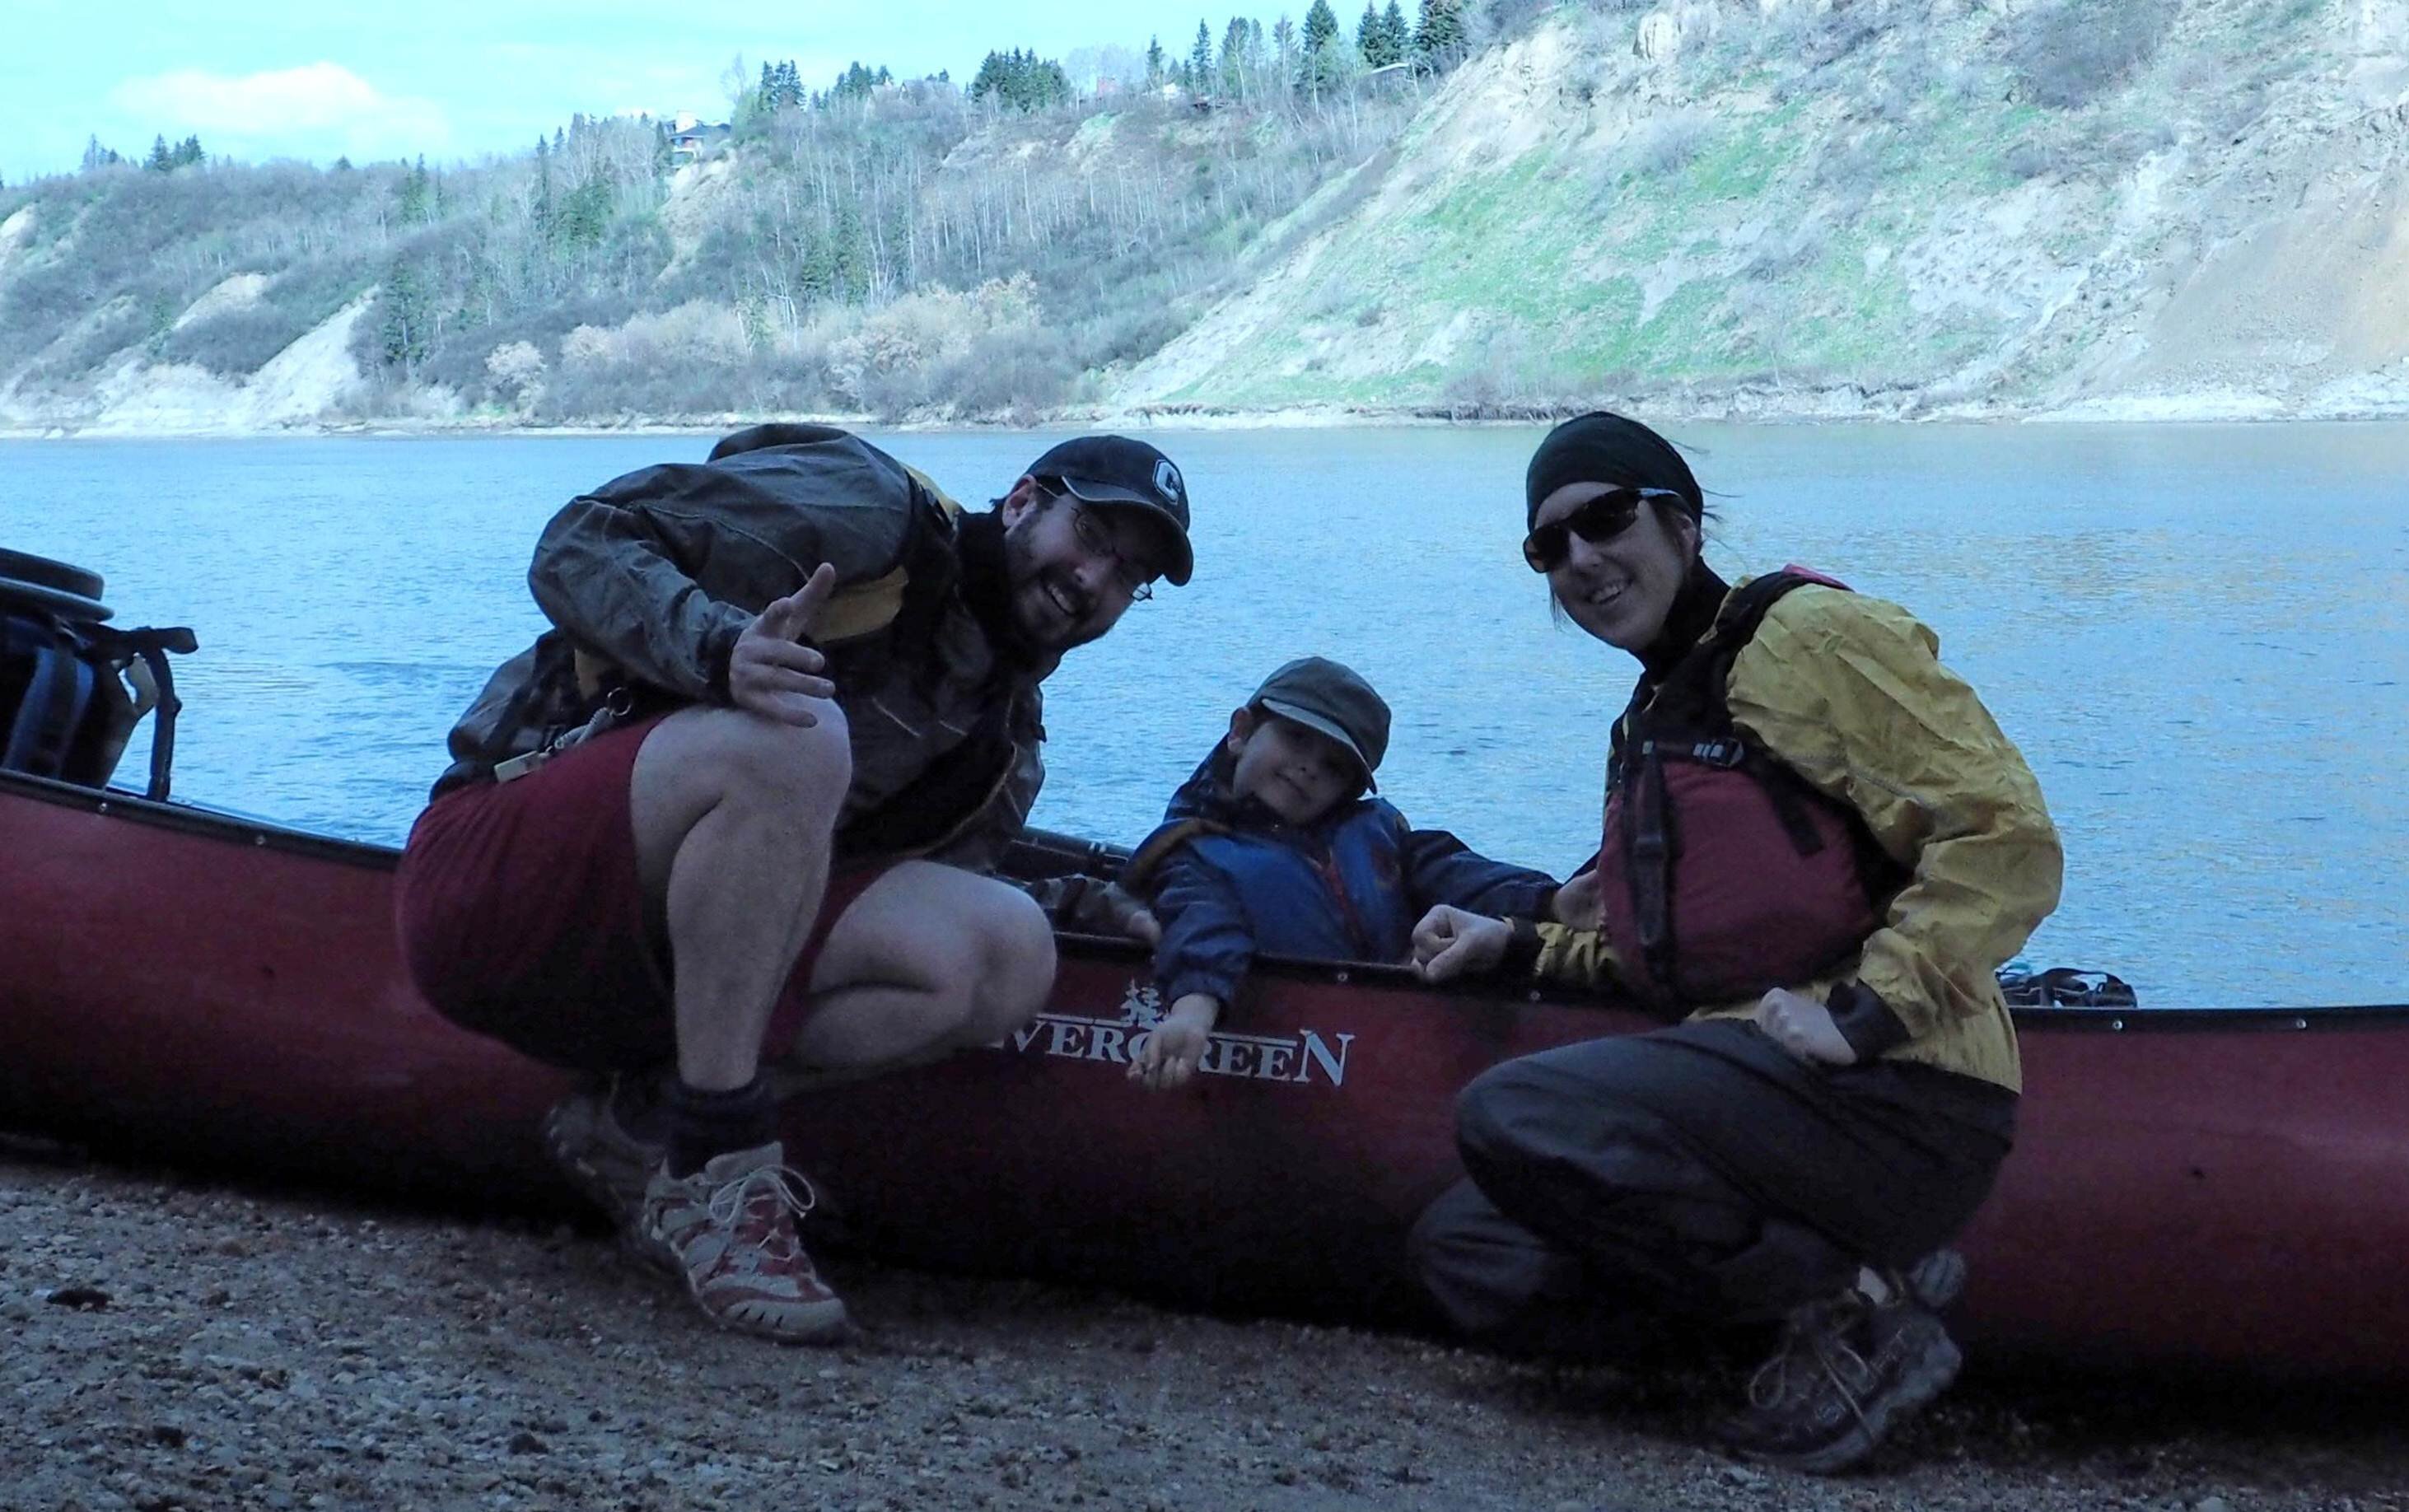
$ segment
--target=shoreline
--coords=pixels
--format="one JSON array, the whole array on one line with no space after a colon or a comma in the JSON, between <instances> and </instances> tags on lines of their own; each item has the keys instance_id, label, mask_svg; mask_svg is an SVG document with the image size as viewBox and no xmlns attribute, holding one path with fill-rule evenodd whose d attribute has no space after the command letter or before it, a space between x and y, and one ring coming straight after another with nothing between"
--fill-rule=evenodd
<instances>
[{"instance_id":1,"label":"shoreline","mask_svg":"<svg viewBox=\"0 0 2409 1512\"><path fill-rule=\"evenodd\" d=\"M263 425L89 424L64 419L0 422L0 441L186 439L491 438L527 439L636 436L714 436L758 424L805 424L887 434L1130 428L1143 430L1285 430L1352 428L1493 428L1541 426L1582 411L1573 404L1490 407L1462 411L1444 406L1299 405L1267 409L1191 404L1071 407L1025 419L980 416L891 420L866 413L797 412L540 422L522 417L479 416L436 419L402 415ZM1666 423L1792 426L1855 425L2238 425L2374 424L2409 422L2409 398L2398 405L2284 410L2265 400L2223 395L2091 399L2057 406L2002 404L1753 404L1737 395L1713 402L1606 396L1595 407L1642 411Z\"/></svg>"}]
</instances>

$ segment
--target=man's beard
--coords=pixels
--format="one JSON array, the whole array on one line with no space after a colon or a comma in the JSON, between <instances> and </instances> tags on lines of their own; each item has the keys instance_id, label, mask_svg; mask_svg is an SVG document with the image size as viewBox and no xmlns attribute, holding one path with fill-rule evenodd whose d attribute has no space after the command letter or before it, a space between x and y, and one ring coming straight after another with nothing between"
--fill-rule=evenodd
<instances>
[{"instance_id":1,"label":"man's beard","mask_svg":"<svg viewBox=\"0 0 2409 1512\"><path fill-rule=\"evenodd\" d=\"M1025 529L1003 532L1003 575L1008 590L1007 600L1020 643L1043 654L1060 654L1100 638L1110 626L1090 623L1096 599L1060 567L1040 569L1034 561L1034 550Z\"/></svg>"}]
</instances>

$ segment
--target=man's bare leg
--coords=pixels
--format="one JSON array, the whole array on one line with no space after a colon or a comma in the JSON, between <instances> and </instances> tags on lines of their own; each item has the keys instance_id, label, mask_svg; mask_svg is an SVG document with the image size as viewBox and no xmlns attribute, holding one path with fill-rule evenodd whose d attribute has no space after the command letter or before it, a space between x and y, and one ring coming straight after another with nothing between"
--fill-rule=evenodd
<instances>
[{"instance_id":1,"label":"man's bare leg","mask_svg":"<svg viewBox=\"0 0 2409 1512\"><path fill-rule=\"evenodd\" d=\"M691 1088L723 1092L751 1084L772 1008L816 917L828 879L830 840L851 773L848 734L842 713L829 703L817 726L802 729L729 709L689 709L669 716L645 739L631 777L631 808L640 875L648 899L664 910L671 949L679 1077Z\"/></svg>"},{"instance_id":2,"label":"man's bare leg","mask_svg":"<svg viewBox=\"0 0 2409 1512\"><path fill-rule=\"evenodd\" d=\"M809 984L813 1009L792 1050L795 1066L812 1072L870 1072L917 1064L960 1048L993 1043L1034 1015L1045 1004L1056 970L1053 932L1042 911L1027 895L990 878L928 861L904 861L879 878L839 917L815 964Z\"/></svg>"},{"instance_id":3,"label":"man's bare leg","mask_svg":"<svg viewBox=\"0 0 2409 1512\"><path fill-rule=\"evenodd\" d=\"M645 738L630 777L630 814L646 904L665 919L671 947L677 1073L666 1087L666 1157L652 1165L627 1230L639 1251L681 1278L703 1312L716 1323L787 1342L820 1342L844 1334L845 1312L801 1246L794 1220L809 1204L783 1159L772 1088L759 1074L760 1041L825 896L832 831L851 776L848 733L840 711L823 703L816 725L804 728L729 709L687 709L667 718ZM588 1126L613 1124L606 1108Z\"/></svg>"}]
</instances>

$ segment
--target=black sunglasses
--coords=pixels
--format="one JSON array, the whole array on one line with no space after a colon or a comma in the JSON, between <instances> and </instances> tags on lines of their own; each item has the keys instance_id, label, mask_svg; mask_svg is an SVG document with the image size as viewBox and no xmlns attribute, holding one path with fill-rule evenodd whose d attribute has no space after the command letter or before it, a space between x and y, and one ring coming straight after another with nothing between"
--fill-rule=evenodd
<instances>
[{"instance_id":1,"label":"black sunglasses","mask_svg":"<svg viewBox=\"0 0 2409 1512\"><path fill-rule=\"evenodd\" d=\"M1623 487L1611 489L1586 501L1564 516L1535 527L1526 537L1522 548L1525 559L1534 571L1547 573L1561 565L1567 554L1570 536L1576 534L1591 544L1604 543L1631 526L1644 504L1652 499L1674 500L1687 507L1686 496L1670 489Z\"/></svg>"}]
</instances>

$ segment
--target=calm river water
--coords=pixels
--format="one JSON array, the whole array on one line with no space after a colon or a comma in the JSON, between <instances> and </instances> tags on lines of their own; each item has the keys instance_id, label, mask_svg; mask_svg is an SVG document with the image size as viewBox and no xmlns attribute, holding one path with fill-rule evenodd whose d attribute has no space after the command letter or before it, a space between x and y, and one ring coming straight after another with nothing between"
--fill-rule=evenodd
<instances>
[{"instance_id":1,"label":"calm river water","mask_svg":"<svg viewBox=\"0 0 2409 1512\"><path fill-rule=\"evenodd\" d=\"M1972 681L2037 769L2069 847L2066 900L2027 953L2034 963L2114 969L2157 1005L2409 1001L2409 425L1671 427L1726 518L1709 555L1728 575L1802 561L1910 606L1940 632L1944 658ZM1039 823L1125 842L1138 838L1257 680L1291 655L1335 655L1371 677L1398 713L1381 789L1419 824L1454 828L1479 849L1561 872L1594 847L1607 730L1636 670L1623 655L1550 622L1540 583L1520 563L1521 474L1536 429L1163 432L1197 501L1198 572L1070 659L1048 687L1049 769ZM202 649L180 666L179 796L358 838L397 843L442 763L442 735L489 671L541 628L522 578L537 530L566 498L625 469L705 452L707 437L0 442L0 543L102 570L120 623L192 625ZM968 502L994 496L1054 435L982 432L887 438Z\"/></svg>"}]
</instances>

